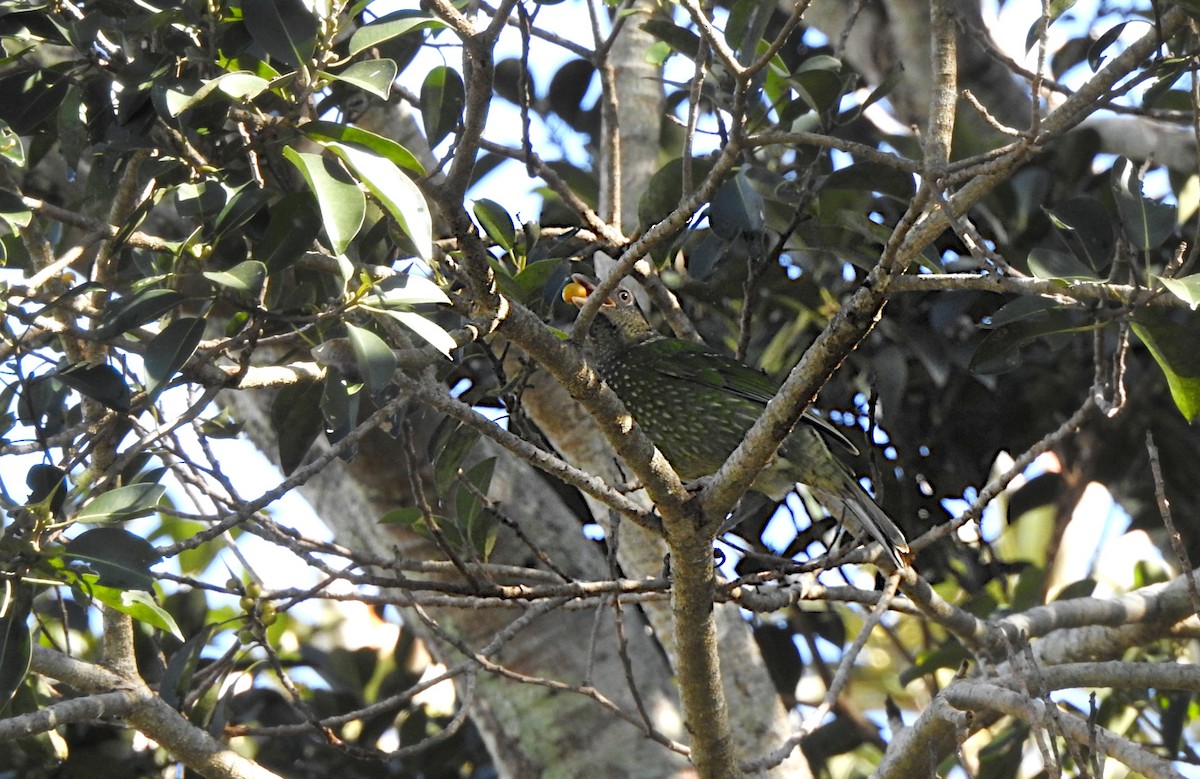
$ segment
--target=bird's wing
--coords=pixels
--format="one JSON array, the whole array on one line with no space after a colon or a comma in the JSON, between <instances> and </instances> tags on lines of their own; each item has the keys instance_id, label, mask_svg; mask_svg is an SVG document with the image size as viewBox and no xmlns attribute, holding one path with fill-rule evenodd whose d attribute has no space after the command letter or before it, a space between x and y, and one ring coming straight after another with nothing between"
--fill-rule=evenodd
<instances>
[{"instance_id":1,"label":"bird's wing","mask_svg":"<svg viewBox=\"0 0 1200 779\"><path fill-rule=\"evenodd\" d=\"M665 340L671 344L671 354L664 359L656 361L663 373L674 378L709 388L717 387L733 395L744 398L765 406L777 392L779 385L766 374L729 357L712 351L701 344L673 339L664 339L654 343L663 344ZM857 447L831 423L807 409L801 420L811 425L825 436L841 445L854 454L858 453Z\"/></svg>"}]
</instances>

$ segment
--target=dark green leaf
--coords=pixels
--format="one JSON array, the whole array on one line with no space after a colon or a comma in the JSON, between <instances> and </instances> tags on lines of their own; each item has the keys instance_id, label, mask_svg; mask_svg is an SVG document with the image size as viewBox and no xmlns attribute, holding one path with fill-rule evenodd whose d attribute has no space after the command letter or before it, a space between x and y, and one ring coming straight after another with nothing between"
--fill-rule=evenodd
<instances>
[{"instance_id":1,"label":"dark green leaf","mask_svg":"<svg viewBox=\"0 0 1200 779\"><path fill-rule=\"evenodd\" d=\"M1200 341L1200 314L1188 311L1186 316L1177 316L1173 313L1150 308L1137 310L1132 326L1135 333L1147 347L1166 377L1173 400L1180 411L1189 422L1195 422L1200 416L1200 351L1195 347Z\"/></svg>"},{"instance_id":2,"label":"dark green leaf","mask_svg":"<svg viewBox=\"0 0 1200 779\"><path fill-rule=\"evenodd\" d=\"M61 516L61 512L68 490L65 471L55 466L43 463L37 463L30 467L26 477L26 485L31 489L26 501L26 505L37 505L47 501L52 514L57 518Z\"/></svg>"},{"instance_id":3,"label":"dark green leaf","mask_svg":"<svg viewBox=\"0 0 1200 779\"><path fill-rule=\"evenodd\" d=\"M825 69L811 69L798 72L791 77L790 81L803 101L819 115L835 110L842 96L844 84L843 78L839 73Z\"/></svg>"},{"instance_id":4,"label":"dark green leaf","mask_svg":"<svg viewBox=\"0 0 1200 779\"><path fill-rule=\"evenodd\" d=\"M27 207L22 199L14 193L4 190L0 190L0 219L7 223L13 232L20 232L20 229L28 226L32 217L32 211Z\"/></svg>"},{"instance_id":5,"label":"dark green leaf","mask_svg":"<svg viewBox=\"0 0 1200 779\"><path fill-rule=\"evenodd\" d=\"M187 362L195 352L204 333L205 321L202 317L178 319L166 327L147 344L144 359L144 364L148 378L147 392L154 393L163 387Z\"/></svg>"},{"instance_id":6,"label":"dark green leaf","mask_svg":"<svg viewBox=\"0 0 1200 779\"><path fill-rule=\"evenodd\" d=\"M0 77L0 120L6 123L17 135L24 136L31 135L54 113L69 91L69 78L51 71L38 71L22 69Z\"/></svg>"},{"instance_id":7,"label":"dark green leaf","mask_svg":"<svg viewBox=\"0 0 1200 779\"><path fill-rule=\"evenodd\" d=\"M764 200L745 175L739 173L721 185L713 197L708 215L710 226L714 234L726 240L730 240L746 234L756 234L762 230L764 222Z\"/></svg>"},{"instance_id":8,"label":"dark green leaf","mask_svg":"<svg viewBox=\"0 0 1200 779\"><path fill-rule=\"evenodd\" d=\"M1118 157L1112 166L1112 190L1117 204L1120 223L1126 235L1135 248L1140 251L1149 251L1159 246L1174 232L1176 225L1176 210L1174 206L1148 199L1142 193L1142 185L1137 168L1128 158Z\"/></svg>"},{"instance_id":9,"label":"dark green leaf","mask_svg":"<svg viewBox=\"0 0 1200 779\"><path fill-rule=\"evenodd\" d=\"M1051 0L1047 8L1048 13L1045 18L1039 17L1032 25L1027 33L1025 48L1027 52L1036 44L1044 29L1055 21L1075 4L1076 0Z\"/></svg>"},{"instance_id":10,"label":"dark green leaf","mask_svg":"<svg viewBox=\"0 0 1200 779\"><path fill-rule=\"evenodd\" d=\"M120 372L108 364L92 365L80 363L60 370L55 376L64 384L114 410L124 412L130 409L131 391Z\"/></svg>"},{"instance_id":11,"label":"dark green leaf","mask_svg":"<svg viewBox=\"0 0 1200 779\"><path fill-rule=\"evenodd\" d=\"M106 305L96 332L97 339L105 340L139 326L158 319L176 307L186 299L184 295L173 290L153 288L147 288L131 295L112 300Z\"/></svg>"},{"instance_id":12,"label":"dark green leaf","mask_svg":"<svg viewBox=\"0 0 1200 779\"><path fill-rule=\"evenodd\" d=\"M684 195L682 191L682 174L684 162L682 158L675 158L663 165L652 177L645 191L640 196L638 210L640 227L644 231L654 224L664 219L678 207ZM712 159L692 158L692 179L693 187L703 180L712 169Z\"/></svg>"},{"instance_id":13,"label":"dark green leaf","mask_svg":"<svg viewBox=\"0 0 1200 779\"><path fill-rule=\"evenodd\" d=\"M284 156L300 170L316 197L322 216L322 222L335 254L343 254L362 226L366 211L366 203L364 194L340 165L322 155L298 152L289 147L284 149Z\"/></svg>"},{"instance_id":14,"label":"dark green leaf","mask_svg":"<svg viewBox=\"0 0 1200 779\"><path fill-rule=\"evenodd\" d=\"M473 465L462 478L475 489L471 490L462 485L458 487L456 499L456 514L452 526L460 535L459 546L483 560L487 559L495 542L498 524L494 516L484 510L486 506L476 495L486 495L489 488L496 461L495 457L485 459Z\"/></svg>"},{"instance_id":15,"label":"dark green leaf","mask_svg":"<svg viewBox=\"0 0 1200 779\"><path fill-rule=\"evenodd\" d=\"M821 189L841 189L871 191L890 195L906 201L912 198L915 191L914 175L883 164L868 161L856 163L832 172L821 185Z\"/></svg>"},{"instance_id":16,"label":"dark green leaf","mask_svg":"<svg viewBox=\"0 0 1200 779\"><path fill-rule=\"evenodd\" d=\"M413 527L423 519L423 513L419 508L413 507L402 507L390 511L386 513L378 520L380 524L399 524L409 527Z\"/></svg>"},{"instance_id":17,"label":"dark green leaf","mask_svg":"<svg viewBox=\"0 0 1200 779\"><path fill-rule=\"evenodd\" d=\"M675 51L693 59L699 50L701 43L699 36L693 32L668 20L655 17L643 23L640 27L652 36L667 44Z\"/></svg>"},{"instance_id":18,"label":"dark green leaf","mask_svg":"<svg viewBox=\"0 0 1200 779\"><path fill-rule=\"evenodd\" d=\"M1041 247L1031 250L1027 259L1030 273L1040 279L1096 280L1100 277L1093 269L1085 265L1070 254Z\"/></svg>"},{"instance_id":19,"label":"dark green leaf","mask_svg":"<svg viewBox=\"0 0 1200 779\"><path fill-rule=\"evenodd\" d=\"M243 21L252 38L273 58L285 63L293 68L299 68L311 59L315 50L318 22L311 9L301 0L242 0Z\"/></svg>"},{"instance_id":20,"label":"dark green leaf","mask_svg":"<svg viewBox=\"0 0 1200 779\"><path fill-rule=\"evenodd\" d=\"M461 76L454 70L445 66L439 66L432 69L423 82L420 93L420 103L423 125L430 148L438 146L445 137L455 130L461 121L462 112L465 101L465 89Z\"/></svg>"},{"instance_id":21,"label":"dark green leaf","mask_svg":"<svg viewBox=\"0 0 1200 779\"><path fill-rule=\"evenodd\" d=\"M281 471L288 476L302 463L312 444L323 430L324 420L320 407L323 390L322 384L313 382L289 385L281 389L271 403L271 424L277 436Z\"/></svg>"},{"instance_id":22,"label":"dark green leaf","mask_svg":"<svg viewBox=\"0 0 1200 779\"><path fill-rule=\"evenodd\" d=\"M1033 315L994 329L978 346L971 359L970 370L978 374L1002 373L1018 366L1020 361L1019 349L1035 339L1054 334L1084 331L1093 328L1094 324L1082 318L1080 312L1068 309L1054 309L1039 315Z\"/></svg>"},{"instance_id":23,"label":"dark green leaf","mask_svg":"<svg viewBox=\"0 0 1200 779\"><path fill-rule=\"evenodd\" d=\"M24 680L31 660L32 644L27 620L30 614L33 601L31 587L7 578L0 582L0 602L8 605L0 616L0 710L4 709Z\"/></svg>"},{"instance_id":24,"label":"dark green leaf","mask_svg":"<svg viewBox=\"0 0 1200 779\"><path fill-rule=\"evenodd\" d=\"M346 379L340 372L330 371L323 384L323 391L321 403L321 410L327 426L327 438L332 444L342 439L353 429L357 422L360 396L358 392L351 392Z\"/></svg>"},{"instance_id":25,"label":"dark green leaf","mask_svg":"<svg viewBox=\"0 0 1200 779\"><path fill-rule=\"evenodd\" d=\"M149 483L137 483L116 488L100 494L82 506L76 517L76 521L83 523L102 523L127 521L153 512L165 492L165 486Z\"/></svg>"},{"instance_id":26,"label":"dark green leaf","mask_svg":"<svg viewBox=\"0 0 1200 779\"><path fill-rule=\"evenodd\" d=\"M516 234L515 225L507 210L492 200L481 199L474 202L473 212L480 225L491 239L507 252L511 251L516 242Z\"/></svg>"},{"instance_id":27,"label":"dark green leaf","mask_svg":"<svg viewBox=\"0 0 1200 779\"><path fill-rule=\"evenodd\" d=\"M102 527L89 530L67 543L64 552L65 557L85 563L99 576L98 583L103 586L121 589L149 590L154 582L149 567L161 560L161 556L152 544L142 538L123 529L114 527Z\"/></svg>"},{"instance_id":28,"label":"dark green leaf","mask_svg":"<svg viewBox=\"0 0 1200 779\"><path fill-rule=\"evenodd\" d=\"M309 249L321 229L321 215L314 206L312 197L306 193L299 192L285 197L270 207L270 218L265 236L255 248L255 256L265 264L272 273L289 266Z\"/></svg>"},{"instance_id":29,"label":"dark green leaf","mask_svg":"<svg viewBox=\"0 0 1200 779\"><path fill-rule=\"evenodd\" d=\"M448 417L444 420L431 440L429 452L435 464L435 480L439 493L443 494L454 479L463 461L480 437L480 433L473 428L457 420Z\"/></svg>"},{"instance_id":30,"label":"dark green leaf","mask_svg":"<svg viewBox=\"0 0 1200 779\"><path fill-rule=\"evenodd\" d=\"M368 330L347 323L346 328L349 341L353 350L360 374L369 392L373 395L377 395L391 385L396 368L396 358L390 347L378 336Z\"/></svg>"},{"instance_id":31,"label":"dark green leaf","mask_svg":"<svg viewBox=\"0 0 1200 779\"><path fill-rule=\"evenodd\" d=\"M1115 247L1115 236L1113 232L1111 214L1098 199L1087 197L1078 197L1067 200L1046 212L1072 254L1098 274L1106 270L1111 261Z\"/></svg>"},{"instance_id":32,"label":"dark green leaf","mask_svg":"<svg viewBox=\"0 0 1200 779\"><path fill-rule=\"evenodd\" d=\"M1099 36L1089 48L1087 54L1087 60L1092 72L1098 72L1104 60L1103 52L1119 38L1125 27L1130 22L1122 22L1109 29Z\"/></svg>"},{"instance_id":33,"label":"dark green leaf","mask_svg":"<svg viewBox=\"0 0 1200 779\"><path fill-rule=\"evenodd\" d=\"M898 680L901 685L905 685L928 674L940 669L956 669L965 661L970 661L972 657L961 644L956 641L951 641L931 651L918 656L916 663L900 672Z\"/></svg>"}]
</instances>

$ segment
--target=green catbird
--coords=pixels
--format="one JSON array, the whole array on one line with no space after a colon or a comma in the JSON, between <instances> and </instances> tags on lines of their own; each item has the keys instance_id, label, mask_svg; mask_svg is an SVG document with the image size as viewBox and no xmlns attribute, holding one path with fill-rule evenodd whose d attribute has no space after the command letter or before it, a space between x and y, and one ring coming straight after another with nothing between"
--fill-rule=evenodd
<instances>
[{"instance_id":1,"label":"green catbird","mask_svg":"<svg viewBox=\"0 0 1200 779\"><path fill-rule=\"evenodd\" d=\"M715 473L739 444L779 387L760 371L699 344L660 334L639 310L629 290L618 288L602 305L585 338L585 356L683 479L694 479ZM861 540L869 539L878 542L898 569L904 567L909 548L902 532L868 495L846 467L828 448L823 433L853 449L853 445L826 421L808 411L781 445L777 454L752 484L753 489L779 501L800 481L823 506ZM596 289L595 281L576 273L563 290L563 299L580 307Z\"/></svg>"}]
</instances>

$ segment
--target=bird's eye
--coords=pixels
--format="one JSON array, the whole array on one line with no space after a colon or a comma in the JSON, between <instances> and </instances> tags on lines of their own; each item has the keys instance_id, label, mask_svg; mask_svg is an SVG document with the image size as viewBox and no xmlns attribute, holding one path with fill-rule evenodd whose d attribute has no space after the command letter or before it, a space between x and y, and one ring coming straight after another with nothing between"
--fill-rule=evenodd
<instances>
[{"instance_id":1,"label":"bird's eye","mask_svg":"<svg viewBox=\"0 0 1200 779\"><path fill-rule=\"evenodd\" d=\"M632 295L628 290L622 289L618 289L616 292L616 298L619 303L624 304L630 304L632 301Z\"/></svg>"}]
</instances>

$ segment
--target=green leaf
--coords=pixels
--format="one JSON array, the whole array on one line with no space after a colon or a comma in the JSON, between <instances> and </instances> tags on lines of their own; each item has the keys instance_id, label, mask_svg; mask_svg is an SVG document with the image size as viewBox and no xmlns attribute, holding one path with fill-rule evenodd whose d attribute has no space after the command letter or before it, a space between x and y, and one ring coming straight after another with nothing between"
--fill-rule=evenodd
<instances>
[{"instance_id":1,"label":"green leaf","mask_svg":"<svg viewBox=\"0 0 1200 779\"><path fill-rule=\"evenodd\" d=\"M0 614L0 710L4 709L26 677L31 659L32 647L30 632L27 622L32 606L32 589L9 578L0 582L0 604L6 604L7 608Z\"/></svg>"},{"instance_id":2,"label":"green leaf","mask_svg":"<svg viewBox=\"0 0 1200 779\"><path fill-rule=\"evenodd\" d=\"M915 192L915 182L912 174L881 163L867 161L853 164L832 172L821 185L821 190L838 189L877 192L894 196L902 200L910 200Z\"/></svg>"},{"instance_id":3,"label":"green leaf","mask_svg":"<svg viewBox=\"0 0 1200 779\"><path fill-rule=\"evenodd\" d=\"M266 233L254 248L255 257L265 263L270 272L279 271L291 265L310 248L321 229L321 216L308 192L296 192L281 199L269 207L270 216Z\"/></svg>"},{"instance_id":4,"label":"green leaf","mask_svg":"<svg viewBox=\"0 0 1200 779\"><path fill-rule=\"evenodd\" d=\"M1174 316L1174 313L1147 308L1136 312L1131 328L1146 346L1166 377L1172 397L1178 409L1189 422L1195 422L1200 416L1200 351L1195 347L1200 341L1200 315L1189 311L1185 317Z\"/></svg>"},{"instance_id":5,"label":"green leaf","mask_svg":"<svg viewBox=\"0 0 1200 779\"><path fill-rule=\"evenodd\" d=\"M223 74L213 79L203 82L201 87L190 95L176 90L166 90L163 94L164 104L167 115L174 118L199 105L218 92L237 100L250 100L265 91L271 85L268 80L245 70Z\"/></svg>"},{"instance_id":6,"label":"green leaf","mask_svg":"<svg viewBox=\"0 0 1200 779\"><path fill-rule=\"evenodd\" d=\"M251 36L271 57L297 69L312 58L315 50L318 22L311 9L301 0L242 0L241 4L244 24Z\"/></svg>"},{"instance_id":7,"label":"green leaf","mask_svg":"<svg viewBox=\"0 0 1200 779\"><path fill-rule=\"evenodd\" d=\"M1177 297L1187 302L1194 309L1200 306L1200 274L1195 274L1175 279L1154 276L1167 290Z\"/></svg>"},{"instance_id":8,"label":"green leaf","mask_svg":"<svg viewBox=\"0 0 1200 779\"><path fill-rule=\"evenodd\" d=\"M359 371L370 394L377 395L392 384L397 365L396 358L390 347L378 336L368 330L346 323L348 338L352 347Z\"/></svg>"},{"instance_id":9,"label":"green leaf","mask_svg":"<svg viewBox=\"0 0 1200 779\"><path fill-rule=\"evenodd\" d=\"M336 74L323 74L330 78L356 86L384 100L389 98L391 86L397 75L398 69L396 63L390 59L374 59L356 62Z\"/></svg>"},{"instance_id":10,"label":"green leaf","mask_svg":"<svg viewBox=\"0 0 1200 779\"><path fill-rule=\"evenodd\" d=\"M366 294L363 298L363 302L371 306L387 309L432 303L441 304L449 304L450 300L437 284L422 276L411 274L402 274L387 280L381 284L377 293Z\"/></svg>"},{"instance_id":11,"label":"green leaf","mask_svg":"<svg viewBox=\"0 0 1200 779\"><path fill-rule=\"evenodd\" d=\"M301 126L300 130L306 135L316 141L340 141L347 144L358 144L386 158L399 167L420 176L426 175L424 168L412 153L395 141L360 128L324 121L312 121Z\"/></svg>"},{"instance_id":12,"label":"green leaf","mask_svg":"<svg viewBox=\"0 0 1200 779\"><path fill-rule=\"evenodd\" d=\"M114 527L99 527L87 531L69 542L64 549L64 557L84 562L99 576L98 583L103 586L125 589L149 590L153 583L150 567L161 560L161 555L148 541L123 529Z\"/></svg>"},{"instance_id":13,"label":"green leaf","mask_svg":"<svg viewBox=\"0 0 1200 779\"><path fill-rule=\"evenodd\" d=\"M204 337L204 319L199 317L184 317L169 324L146 345L146 352L143 358L147 376L146 391L153 394L164 386L192 357L200 343L200 338Z\"/></svg>"},{"instance_id":14,"label":"green leaf","mask_svg":"<svg viewBox=\"0 0 1200 779\"><path fill-rule=\"evenodd\" d=\"M267 266L263 262L255 260L246 260L225 271L209 271L202 273L203 277L216 284L236 291L254 296L259 294L268 274Z\"/></svg>"},{"instance_id":15,"label":"green leaf","mask_svg":"<svg viewBox=\"0 0 1200 779\"><path fill-rule=\"evenodd\" d=\"M426 13L407 10L402 10L385 15L356 30L351 37L348 49L349 56L354 56L370 48L402 35L426 29L440 30L445 28L445 23Z\"/></svg>"},{"instance_id":16,"label":"green leaf","mask_svg":"<svg viewBox=\"0 0 1200 779\"><path fill-rule=\"evenodd\" d=\"M1067 308L1058 308L1039 314L1033 314L996 328L977 346L969 365L971 371L978 374L990 374L1001 373L1017 367L1020 363L1019 349L1036 339L1057 334L1080 332L1093 329L1096 325L1082 317L1079 311Z\"/></svg>"},{"instance_id":17,"label":"green leaf","mask_svg":"<svg viewBox=\"0 0 1200 779\"><path fill-rule=\"evenodd\" d=\"M1070 254L1042 247L1038 247L1030 251L1027 260L1030 272L1039 279L1098 280L1098 274L1091 268L1085 265Z\"/></svg>"},{"instance_id":18,"label":"green leaf","mask_svg":"<svg viewBox=\"0 0 1200 779\"><path fill-rule=\"evenodd\" d=\"M432 260L432 218L423 195L418 187L388 159L372 151L338 142L325 142L326 146L345 161L371 192L385 207L412 241L420 257L427 261Z\"/></svg>"},{"instance_id":19,"label":"green leaf","mask_svg":"<svg viewBox=\"0 0 1200 779\"><path fill-rule=\"evenodd\" d=\"M765 204L763 198L743 173L739 173L722 184L714 195L708 215L710 227L715 235L726 240L732 240L744 234L756 234L763 229Z\"/></svg>"},{"instance_id":20,"label":"green leaf","mask_svg":"<svg viewBox=\"0 0 1200 779\"><path fill-rule=\"evenodd\" d=\"M1109 29L1096 39L1089 47L1087 53L1087 61L1093 73L1098 72L1104 61L1103 52L1119 38L1125 27L1130 22L1122 22Z\"/></svg>"},{"instance_id":21,"label":"green leaf","mask_svg":"<svg viewBox=\"0 0 1200 779\"><path fill-rule=\"evenodd\" d=\"M673 50L693 60L700 49L701 41L696 33L666 19L660 18L653 18L640 25L643 30L669 46Z\"/></svg>"},{"instance_id":22,"label":"green leaf","mask_svg":"<svg viewBox=\"0 0 1200 779\"><path fill-rule=\"evenodd\" d=\"M446 529L455 531L459 537L451 540L466 552L472 552L481 559L486 560L494 546L497 535L498 523L494 516L484 511L485 505L475 494L487 495L497 458L487 458L472 466L463 476L464 481L475 487L473 491L459 484L456 496L456 516Z\"/></svg>"},{"instance_id":23,"label":"green leaf","mask_svg":"<svg viewBox=\"0 0 1200 779\"><path fill-rule=\"evenodd\" d=\"M379 524L398 524L410 527L414 526L423 519L423 513L419 508L413 507L402 507L386 512L378 521Z\"/></svg>"},{"instance_id":24,"label":"green leaf","mask_svg":"<svg viewBox=\"0 0 1200 779\"><path fill-rule=\"evenodd\" d=\"M363 193L340 165L317 154L298 152L287 146L283 152L285 157L299 169L316 197L322 216L322 222L334 252L338 254L344 254L351 241L361 229L366 213L366 201Z\"/></svg>"},{"instance_id":25,"label":"green leaf","mask_svg":"<svg viewBox=\"0 0 1200 779\"><path fill-rule=\"evenodd\" d=\"M320 406L323 390L322 383L313 382L289 385L281 389L272 401L270 414L272 429L276 432L281 471L289 476L303 461L311 446L323 429L324 419Z\"/></svg>"},{"instance_id":26,"label":"green leaf","mask_svg":"<svg viewBox=\"0 0 1200 779\"><path fill-rule=\"evenodd\" d=\"M449 358L453 350L457 348L457 344L451 336L441 327L420 314L413 312L387 310L385 314L395 319L408 328Z\"/></svg>"},{"instance_id":27,"label":"green leaf","mask_svg":"<svg viewBox=\"0 0 1200 779\"><path fill-rule=\"evenodd\" d=\"M464 459L475 445L481 434L473 428L455 419L447 417L438 428L430 442L429 453L434 462L435 483L439 492L444 494L455 478Z\"/></svg>"},{"instance_id":28,"label":"green leaf","mask_svg":"<svg viewBox=\"0 0 1200 779\"><path fill-rule=\"evenodd\" d=\"M91 588L91 596L108 606L133 618L172 635L182 642L186 639L171 615L154 601L153 597L149 592L142 590L126 590L94 584Z\"/></svg>"},{"instance_id":29,"label":"green leaf","mask_svg":"<svg viewBox=\"0 0 1200 779\"><path fill-rule=\"evenodd\" d=\"M9 127L7 123L0 121L0 156L7 162L15 167L20 168L24 167L26 159L24 149L19 135Z\"/></svg>"},{"instance_id":30,"label":"green leaf","mask_svg":"<svg viewBox=\"0 0 1200 779\"><path fill-rule=\"evenodd\" d=\"M64 368L53 375L64 384L116 411L126 412L130 410L131 391L123 376L112 366L107 364L95 365L81 363Z\"/></svg>"},{"instance_id":31,"label":"green leaf","mask_svg":"<svg viewBox=\"0 0 1200 779\"><path fill-rule=\"evenodd\" d=\"M1145 252L1158 247L1174 232L1176 225L1175 206L1147 199L1142 193L1142 183L1138 176L1138 168L1125 157L1117 157L1112 168L1112 190L1117 204L1119 217L1122 228L1135 249Z\"/></svg>"},{"instance_id":32,"label":"green leaf","mask_svg":"<svg viewBox=\"0 0 1200 779\"><path fill-rule=\"evenodd\" d=\"M21 197L11 192L5 190L0 192L0 219L7 223L12 231L19 234L22 228L26 228L32 219L32 212L25 204Z\"/></svg>"},{"instance_id":33,"label":"green leaf","mask_svg":"<svg viewBox=\"0 0 1200 779\"><path fill-rule=\"evenodd\" d=\"M445 66L439 66L432 69L423 82L420 93L420 105L424 129L430 149L437 147L445 137L455 130L461 121L462 112L465 101L465 88L461 76L454 70Z\"/></svg>"},{"instance_id":34,"label":"green leaf","mask_svg":"<svg viewBox=\"0 0 1200 779\"><path fill-rule=\"evenodd\" d=\"M1077 197L1068 200L1051 209L1047 209L1046 213L1073 255L1093 270L1097 275L1104 272L1111 263L1116 244L1111 214L1098 199L1090 197Z\"/></svg>"},{"instance_id":35,"label":"green leaf","mask_svg":"<svg viewBox=\"0 0 1200 779\"><path fill-rule=\"evenodd\" d=\"M97 496L83 505L76 517L76 521L83 523L103 523L122 522L152 513L165 492L165 487L157 484L143 483L135 483L110 490Z\"/></svg>"},{"instance_id":36,"label":"green leaf","mask_svg":"<svg viewBox=\"0 0 1200 779\"><path fill-rule=\"evenodd\" d=\"M491 239L507 252L511 251L516 242L516 231L514 222L506 209L489 199L478 199L473 206L473 212L477 221Z\"/></svg>"},{"instance_id":37,"label":"green leaf","mask_svg":"<svg viewBox=\"0 0 1200 779\"><path fill-rule=\"evenodd\" d=\"M184 295L173 290L154 288L146 288L134 294L109 301L105 308L96 331L96 337L101 340L105 340L139 326L158 319L176 307L186 299Z\"/></svg>"}]
</instances>

